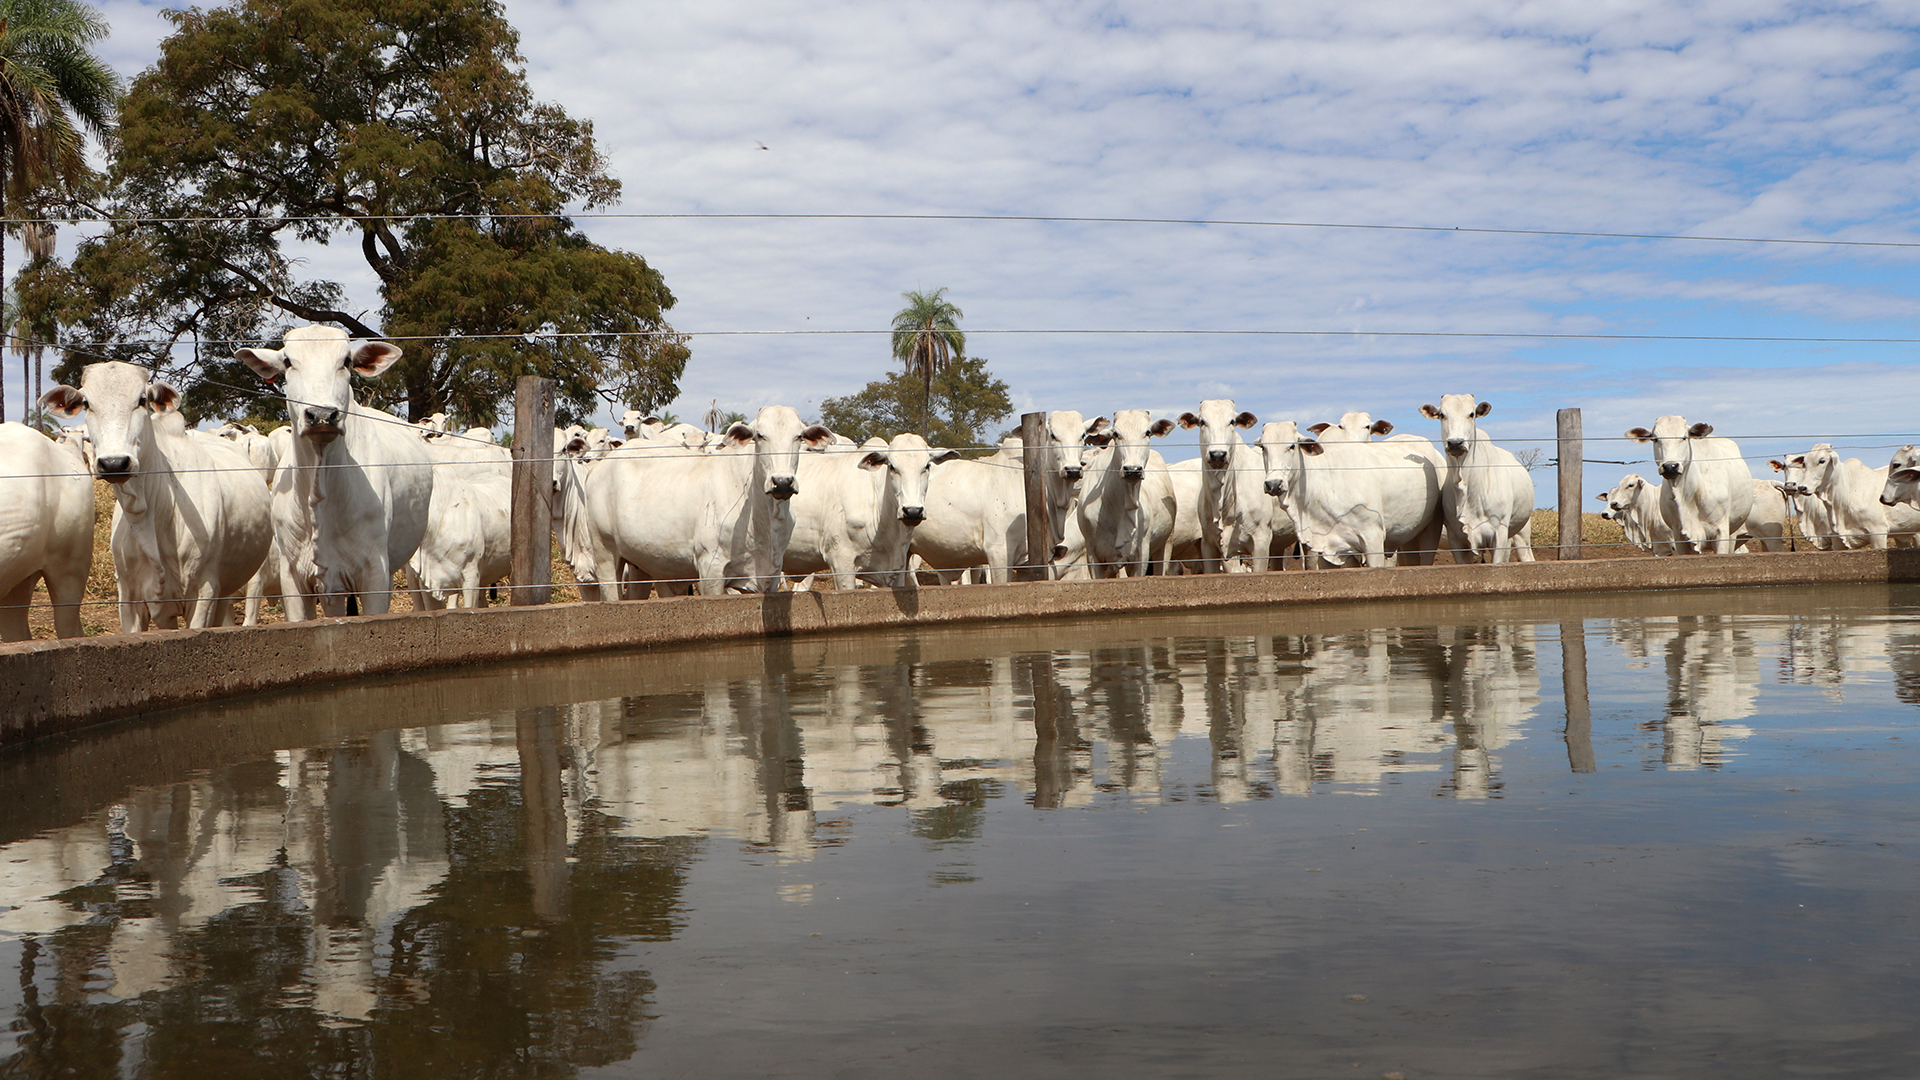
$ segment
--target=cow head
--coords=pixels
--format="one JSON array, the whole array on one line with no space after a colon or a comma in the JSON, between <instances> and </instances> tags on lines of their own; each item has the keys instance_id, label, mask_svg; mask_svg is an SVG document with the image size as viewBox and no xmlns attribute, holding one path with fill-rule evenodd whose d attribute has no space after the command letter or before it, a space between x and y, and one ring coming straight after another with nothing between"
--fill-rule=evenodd
<instances>
[{"instance_id":1,"label":"cow head","mask_svg":"<svg viewBox=\"0 0 1920 1080\"><path fill-rule=\"evenodd\" d=\"M1289 484L1297 481L1298 475L1304 468L1304 458L1324 454L1324 447L1309 433L1301 431L1295 421L1268 422L1263 428L1258 443L1265 469L1264 487L1267 494L1286 501L1290 498Z\"/></svg>"},{"instance_id":2,"label":"cow head","mask_svg":"<svg viewBox=\"0 0 1920 1080\"><path fill-rule=\"evenodd\" d=\"M1056 410L1047 414L1046 429L1047 446L1054 462L1053 467L1059 482L1069 485L1077 483L1083 476L1085 447L1084 438L1089 432L1098 431L1107 423L1104 417L1097 417L1091 422L1087 421L1080 412L1072 410Z\"/></svg>"},{"instance_id":3,"label":"cow head","mask_svg":"<svg viewBox=\"0 0 1920 1080\"><path fill-rule=\"evenodd\" d=\"M1910 444L1902 447L1893 454L1888 467L1888 477L1879 499L1883 505L1892 506L1903 502L1920 508L1920 447Z\"/></svg>"},{"instance_id":4,"label":"cow head","mask_svg":"<svg viewBox=\"0 0 1920 1080\"><path fill-rule=\"evenodd\" d=\"M1677 482L1693 462L1693 440L1704 438L1713 432L1712 426L1704 423L1688 425L1682 416L1670 415L1657 418L1652 431L1639 426L1626 432L1627 437L1641 443L1653 443L1655 461L1662 478L1669 482Z\"/></svg>"},{"instance_id":5,"label":"cow head","mask_svg":"<svg viewBox=\"0 0 1920 1080\"><path fill-rule=\"evenodd\" d=\"M350 373L373 379L382 373L401 357L402 349L388 342L375 340L353 342L343 331L333 327L305 326L288 331L281 350L241 348L234 355L270 383L283 377L289 417L295 435L321 447L338 438L353 403Z\"/></svg>"},{"instance_id":6,"label":"cow head","mask_svg":"<svg viewBox=\"0 0 1920 1080\"><path fill-rule=\"evenodd\" d=\"M1813 495L1813 489L1807 484L1809 461L1809 456L1804 454L1771 460L1769 464L1772 469L1783 474L1778 486L1784 496L1794 497Z\"/></svg>"},{"instance_id":7,"label":"cow head","mask_svg":"<svg viewBox=\"0 0 1920 1080\"><path fill-rule=\"evenodd\" d=\"M960 452L954 449L932 449L918 434L904 433L895 436L891 442L873 448L857 463L861 469L886 471L885 480L901 522L910 527L919 525L925 518L926 496L933 466L959 458ZM870 440L869 447L878 440Z\"/></svg>"},{"instance_id":8,"label":"cow head","mask_svg":"<svg viewBox=\"0 0 1920 1080\"><path fill-rule=\"evenodd\" d=\"M787 406L767 406L759 410L751 424L734 423L725 434L726 445L733 448L751 448L755 458L755 475L764 481L761 493L784 502L799 492L797 481L799 454L802 450L821 452L834 444L835 435L823 425L805 425L795 410Z\"/></svg>"},{"instance_id":9,"label":"cow head","mask_svg":"<svg viewBox=\"0 0 1920 1080\"><path fill-rule=\"evenodd\" d=\"M1377 436L1384 436L1394 431L1394 425L1388 420L1375 421L1369 413L1354 411L1345 413L1337 424L1323 422L1311 426L1307 430L1323 442L1351 441L1366 442Z\"/></svg>"},{"instance_id":10,"label":"cow head","mask_svg":"<svg viewBox=\"0 0 1920 1080\"><path fill-rule=\"evenodd\" d=\"M1646 481L1636 473L1628 473L1610 492L1597 496L1607 503L1607 510L1602 514L1602 518L1617 519L1640 498Z\"/></svg>"},{"instance_id":11,"label":"cow head","mask_svg":"<svg viewBox=\"0 0 1920 1080\"><path fill-rule=\"evenodd\" d=\"M1491 412L1491 402L1476 402L1473 394L1450 394L1441 396L1441 405L1423 404L1420 411L1427 418L1440 420L1442 425L1442 443L1449 456L1459 458L1468 455L1477 434L1477 419Z\"/></svg>"},{"instance_id":12,"label":"cow head","mask_svg":"<svg viewBox=\"0 0 1920 1080\"><path fill-rule=\"evenodd\" d=\"M1108 448L1112 454L1110 467L1118 467L1124 482L1139 483L1144 479L1150 459L1149 439L1170 433L1174 426L1172 421L1164 419L1153 421L1147 409L1116 410L1111 424L1099 432L1089 431L1085 438L1087 445Z\"/></svg>"},{"instance_id":13,"label":"cow head","mask_svg":"<svg viewBox=\"0 0 1920 1080\"><path fill-rule=\"evenodd\" d=\"M177 410L180 394L168 383L151 380L148 370L118 361L85 365L78 389L58 384L41 396L41 405L68 419L85 409L89 414L87 436L92 445L94 473L100 478L118 484L138 474L141 467L141 451L154 416Z\"/></svg>"},{"instance_id":14,"label":"cow head","mask_svg":"<svg viewBox=\"0 0 1920 1080\"><path fill-rule=\"evenodd\" d=\"M1203 463L1207 469L1225 469L1230 461L1232 445L1242 444L1236 428L1250 428L1259 421L1253 413L1244 411L1237 412L1231 399L1213 399L1202 402L1198 411L1183 413L1178 422L1183 429L1198 429Z\"/></svg>"}]
</instances>

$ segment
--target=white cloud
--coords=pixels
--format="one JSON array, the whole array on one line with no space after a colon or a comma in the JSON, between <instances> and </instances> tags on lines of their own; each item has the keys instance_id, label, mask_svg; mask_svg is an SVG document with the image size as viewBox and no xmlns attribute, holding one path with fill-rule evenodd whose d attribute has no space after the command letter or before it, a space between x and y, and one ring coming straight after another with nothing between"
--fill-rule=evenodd
<instances>
[{"instance_id":1,"label":"white cloud","mask_svg":"<svg viewBox=\"0 0 1920 1080\"><path fill-rule=\"evenodd\" d=\"M510 1L536 92L589 119L626 188L625 211L1122 215L1915 240L1916 20L1906 7L1582 2L1159 4L615 3ZM1014 223L610 219L582 222L598 240L647 255L680 299L672 318L681 329L884 329L903 289L946 286L973 330L1030 328L1437 330L1475 332L1787 333L1810 336L1917 336L1909 252L1262 228ZM1609 417L1699 409L1749 411L1757 428L1805 427L1811 410L1836 431L1909 427L1904 398L1884 392L1911 351L1772 346L1744 354L1683 343L1560 346L1484 339L1016 336L976 332L970 342L1026 405L1100 410L1143 404L1174 412L1223 386L1256 412L1312 419L1359 407L1417 430L1416 405L1451 389L1501 396L1504 435L1546 435L1561 404ZM681 412L846 394L887 367L885 338L861 337L696 337ZM110 59L129 74L150 62L164 25L152 6L115 0ZM349 249L315 252L314 269L348 275L362 307L374 294Z\"/></svg>"}]
</instances>

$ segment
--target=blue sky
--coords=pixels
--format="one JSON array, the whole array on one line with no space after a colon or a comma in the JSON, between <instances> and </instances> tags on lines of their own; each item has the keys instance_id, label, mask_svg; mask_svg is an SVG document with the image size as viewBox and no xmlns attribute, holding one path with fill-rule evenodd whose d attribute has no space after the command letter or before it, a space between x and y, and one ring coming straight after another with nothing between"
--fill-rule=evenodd
<instances>
[{"instance_id":1,"label":"blue sky","mask_svg":"<svg viewBox=\"0 0 1920 1080\"><path fill-rule=\"evenodd\" d=\"M536 94L591 120L635 213L959 213L1216 218L1916 241L1920 8L1877 4L1529 2L1052 3L566 3L510 1ZM1450 391L1494 400L1489 427L1512 441L1549 433L1555 408L1579 405L1596 436L1677 412L1746 435L1912 431L1920 386L1915 346L1329 338L993 336L994 328L1314 329L1920 337L1915 251L1209 226L681 220L584 220L596 240L647 255L680 299L670 318L682 330L884 329L904 290L945 286L1020 408L1187 410L1204 397L1228 396L1267 419L1321 420L1358 408L1422 431L1417 405ZM678 412L696 417L711 398L740 409L851 392L886 369L886 341L876 337L697 337ZM165 27L153 5L113 0L110 59L129 76L152 62ZM364 307L375 295L352 250L311 251L313 269L339 275ZM1789 447L1753 440L1754 457Z\"/></svg>"}]
</instances>

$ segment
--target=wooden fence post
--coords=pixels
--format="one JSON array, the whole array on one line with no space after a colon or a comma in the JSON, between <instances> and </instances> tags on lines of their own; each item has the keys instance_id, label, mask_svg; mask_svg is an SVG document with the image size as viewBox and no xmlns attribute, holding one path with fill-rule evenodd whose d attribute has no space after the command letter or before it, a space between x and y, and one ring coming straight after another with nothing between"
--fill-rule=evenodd
<instances>
[{"instance_id":1,"label":"wooden fence post","mask_svg":"<svg viewBox=\"0 0 1920 1080\"><path fill-rule=\"evenodd\" d=\"M1028 558L1025 565L1016 575L1016 580L1043 581L1050 576L1053 542L1053 530L1044 474L1046 442L1045 413L1035 412L1021 415L1021 429L1026 505L1026 527Z\"/></svg>"},{"instance_id":2,"label":"wooden fence post","mask_svg":"<svg viewBox=\"0 0 1920 1080\"><path fill-rule=\"evenodd\" d=\"M537 376L521 376L516 383L514 435L512 449L511 524L511 575L510 606L544 605L550 600L552 527L551 518L553 476L553 432L555 409L554 382Z\"/></svg>"},{"instance_id":3,"label":"wooden fence post","mask_svg":"<svg viewBox=\"0 0 1920 1080\"><path fill-rule=\"evenodd\" d=\"M1559 545L1557 559L1568 560L1581 558L1582 495L1583 481L1582 471L1583 447L1581 409L1577 408L1560 409L1557 415L1558 439Z\"/></svg>"}]
</instances>

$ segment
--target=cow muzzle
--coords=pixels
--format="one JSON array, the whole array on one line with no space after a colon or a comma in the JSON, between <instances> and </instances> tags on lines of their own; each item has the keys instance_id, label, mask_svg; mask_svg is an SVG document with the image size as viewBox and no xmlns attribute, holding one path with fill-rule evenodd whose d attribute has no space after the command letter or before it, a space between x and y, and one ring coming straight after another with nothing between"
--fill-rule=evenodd
<instances>
[{"instance_id":1,"label":"cow muzzle","mask_svg":"<svg viewBox=\"0 0 1920 1080\"><path fill-rule=\"evenodd\" d=\"M1072 481L1079 481L1082 477L1082 466L1068 466L1063 468L1063 474L1066 479Z\"/></svg>"},{"instance_id":2,"label":"cow muzzle","mask_svg":"<svg viewBox=\"0 0 1920 1080\"><path fill-rule=\"evenodd\" d=\"M1614 511L1610 509L1601 511L1599 516L1604 520L1613 520L1614 516Z\"/></svg>"},{"instance_id":3,"label":"cow muzzle","mask_svg":"<svg viewBox=\"0 0 1920 1080\"><path fill-rule=\"evenodd\" d=\"M916 526L924 520L925 515L923 506L906 506L901 508L900 517L901 522L909 526Z\"/></svg>"},{"instance_id":4,"label":"cow muzzle","mask_svg":"<svg viewBox=\"0 0 1920 1080\"><path fill-rule=\"evenodd\" d=\"M782 500L789 499L798 494L797 479L792 476L776 476L771 478L768 494L775 499Z\"/></svg>"},{"instance_id":5,"label":"cow muzzle","mask_svg":"<svg viewBox=\"0 0 1920 1080\"><path fill-rule=\"evenodd\" d=\"M1663 464L1659 468L1659 472L1662 477L1669 480L1677 479L1681 476L1682 468L1680 464L1676 462Z\"/></svg>"},{"instance_id":6,"label":"cow muzzle","mask_svg":"<svg viewBox=\"0 0 1920 1080\"><path fill-rule=\"evenodd\" d=\"M1125 465L1122 469L1122 476L1125 481L1136 482L1143 480L1145 473L1145 466Z\"/></svg>"},{"instance_id":7,"label":"cow muzzle","mask_svg":"<svg viewBox=\"0 0 1920 1080\"><path fill-rule=\"evenodd\" d=\"M304 425L301 434L312 441L323 445L330 442L341 434L342 409L308 407L303 410Z\"/></svg>"},{"instance_id":8,"label":"cow muzzle","mask_svg":"<svg viewBox=\"0 0 1920 1080\"><path fill-rule=\"evenodd\" d=\"M1898 500L1888 498L1884 494L1878 499L1883 506L1891 507L1898 505Z\"/></svg>"},{"instance_id":9,"label":"cow muzzle","mask_svg":"<svg viewBox=\"0 0 1920 1080\"><path fill-rule=\"evenodd\" d=\"M1270 479L1265 481L1264 487L1267 494L1276 497L1281 497L1284 493L1284 482L1276 479Z\"/></svg>"},{"instance_id":10,"label":"cow muzzle","mask_svg":"<svg viewBox=\"0 0 1920 1080\"><path fill-rule=\"evenodd\" d=\"M96 474L99 478L115 484L124 482L132 476L131 457L126 455L116 455L96 458Z\"/></svg>"},{"instance_id":11,"label":"cow muzzle","mask_svg":"<svg viewBox=\"0 0 1920 1080\"><path fill-rule=\"evenodd\" d=\"M1208 464L1212 467L1218 468L1226 465L1228 457L1227 451L1223 450L1214 450L1208 452Z\"/></svg>"},{"instance_id":12,"label":"cow muzzle","mask_svg":"<svg viewBox=\"0 0 1920 1080\"><path fill-rule=\"evenodd\" d=\"M1454 457L1461 457L1466 455L1468 448L1465 439L1448 439L1445 443L1445 448L1448 455Z\"/></svg>"}]
</instances>

